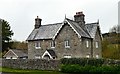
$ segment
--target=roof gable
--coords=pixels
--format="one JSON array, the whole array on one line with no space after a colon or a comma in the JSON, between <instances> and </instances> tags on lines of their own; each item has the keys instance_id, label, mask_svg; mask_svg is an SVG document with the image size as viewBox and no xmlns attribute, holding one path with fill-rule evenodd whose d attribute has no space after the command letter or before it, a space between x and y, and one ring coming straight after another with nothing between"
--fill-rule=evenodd
<instances>
[{"instance_id":1,"label":"roof gable","mask_svg":"<svg viewBox=\"0 0 120 74\"><path fill-rule=\"evenodd\" d=\"M58 56L56 55L54 50L50 49L46 50L42 56L43 59L45 55L47 55L51 58L49 59L53 59L53 58Z\"/></svg>"},{"instance_id":2,"label":"roof gable","mask_svg":"<svg viewBox=\"0 0 120 74\"><path fill-rule=\"evenodd\" d=\"M3 57L7 57L7 55L9 55L11 53L17 57L19 56L10 49Z\"/></svg>"},{"instance_id":3,"label":"roof gable","mask_svg":"<svg viewBox=\"0 0 120 74\"><path fill-rule=\"evenodd\" d=\"M101 32L100 32L99 23L97 21L96 23L92 23L86 24L86 26L87 30L91 37L91 38L95 38L95 36L98 30L100 33L101 39L102 37Z\"/></svg>"},{"instance_id":4,"label":"roof gable","mask_svg":"<svg viewBox=\"0 0 120 74\"><path fill-rule=\"evenodd\" d=\"M8 53L12 52L15 56L20 57L27 56L27 51L24 51L16 49L10 49L4 56L4 57L7 56Z\"/></svg>"},{"instance_id":5,"label":"roof gable","mask_svg":"<svg viewBox=\"0 0 120 74\"><path fill-rule=\"evenodd\" d=\"M67 20L69 24L78 35L78 36L83 37L85 37L90 38L90 37L86 32L80 25L79 27L79 24L72 20L68 19Z\"/></svg>"}]
</instances>

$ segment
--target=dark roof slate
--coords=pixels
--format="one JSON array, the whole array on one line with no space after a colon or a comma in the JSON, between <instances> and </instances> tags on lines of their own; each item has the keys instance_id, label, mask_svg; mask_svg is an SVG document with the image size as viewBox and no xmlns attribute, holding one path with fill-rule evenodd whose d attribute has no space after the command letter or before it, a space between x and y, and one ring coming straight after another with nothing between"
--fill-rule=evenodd
<instances>
[{"instance_id":1,"label":"dark roof slate","mask_svg":"<svg viewBox=\"0 0 120 74\"><path fill-rule=\"evenodd\" d=\"M47 50L52 57L57 57L57 55L56 55L54 50L50 49L47 49Z\"/></svg>"},{"instance_id":2,"label":"dark roof slate","mask_svg":"<svg viewBox=\"0 0 120 74\"><path fill-rule=\"evenodd\" d=\"M27 50L15 49L10 49L19 57L29 56L27 54Z\"/></svg>"},{"instance_id":3,"label":"dark roof slate","mask_svg":"<svg viewBox=\"0 0 120 74\"><path fill-rule=\"evenodd\" d=\"M50 24L46 25L41 25L40 28L36 29L34 29L27 39L28 41L31 40L47 39L53 39L53 37L55 37L57 33L58 31L59 33L59 31L62 27L64 24L62 24L66 21L70 24L77 33L79 36L89 38L94 38L94 36L95 36L98 25L98 23L93 23L85 24L85 25L84 29L82 26L79 26L79 23L76 22L67 18L66 17L63 23Z\"/></svg>"},{"instance_id":4,"label":"dark roof slate","mask_svg":"<svg viewBox=\"0 0 120 74\"><path fill-rule=\"evenodd\" d=\"M34 29L30 35L27 39L28 40L32 40L45 39L52 39L55 35L59 29L62 25L62 23L56 23L56 24L42 25L41 25L39 29Z\"/></svg>"},{"instance_id":5,"label":"dark roof slate","mask_svg":"<svg viewBox=\"0 0 120 74\"><path fill-rule=\"evenodd\" d=\"M98 24L99 23L89 23L91 24L86 24L86 30L87 28L89 35L92 37L90 38L94 38L97 30Z\"/></svg>"}]
</instances>

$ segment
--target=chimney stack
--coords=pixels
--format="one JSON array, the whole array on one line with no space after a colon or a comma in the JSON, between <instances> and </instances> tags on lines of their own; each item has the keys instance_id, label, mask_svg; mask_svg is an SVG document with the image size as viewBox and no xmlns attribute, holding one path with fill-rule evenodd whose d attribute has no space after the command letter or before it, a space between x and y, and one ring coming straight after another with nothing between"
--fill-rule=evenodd
<instances>
[{"instance_id":1,"label":"chimney stack","mask_svg":"<svg viewBox=\"0 0 120 74\"><path fill-rule=\"evenodd\" d=\"M35 20L35 29L39 28L41 25L41 23L42 19L40 19L37 15L37 18Z\"/></svg>"},{"instance_id":2,"label":"chimney stack","mask_svg":"<svg viewBox=\"0 0 120 74\"><path fill-rule=\"evenodd\" d=\"M76 21L76 22L81 24L84 23L85 25L85 19L84 21L85 14L84 16L83 12L76 12L76 15L74 15L74 21Z\"/></svg>"}]
</instances>

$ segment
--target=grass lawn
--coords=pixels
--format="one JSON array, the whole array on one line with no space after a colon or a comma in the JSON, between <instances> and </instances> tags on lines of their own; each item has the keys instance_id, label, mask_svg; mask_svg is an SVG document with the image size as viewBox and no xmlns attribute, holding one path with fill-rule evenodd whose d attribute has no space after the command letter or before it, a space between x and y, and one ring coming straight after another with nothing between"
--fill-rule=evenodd
<instances>
[{"instance_id":1,"label":"grass lawn","mask_svg":"<svg viewBox=\"0 0 120 74\"><path fill-rule=\"evenodd\" d=\"M36 70L23 70L17 69L5 68L1 68L0 66L0 72L10 73L15 74L64 74L66 73L62 73L58 71L48 71Z\"/></svg>"}]
</instances>

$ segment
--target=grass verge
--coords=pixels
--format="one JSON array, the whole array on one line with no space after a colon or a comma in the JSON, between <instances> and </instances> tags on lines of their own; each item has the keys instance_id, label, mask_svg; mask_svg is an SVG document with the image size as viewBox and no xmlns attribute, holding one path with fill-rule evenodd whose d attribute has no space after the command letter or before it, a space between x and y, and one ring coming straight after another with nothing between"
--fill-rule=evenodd
<instances>
[{"instance_id":1,"label":"grass verge","mask_svg":"<svg viewBox=\"0 0 120 74\"><path fill-rule=\"evenodd\" d=\"M15 74L64 74L66 73L62 73L58 71L47 71L43 70L45 71L39 70L27 70L15 69L7 68L3 67L5 68L0 67L0 72L10 73Z\"/></svg>"}]
</instances>

